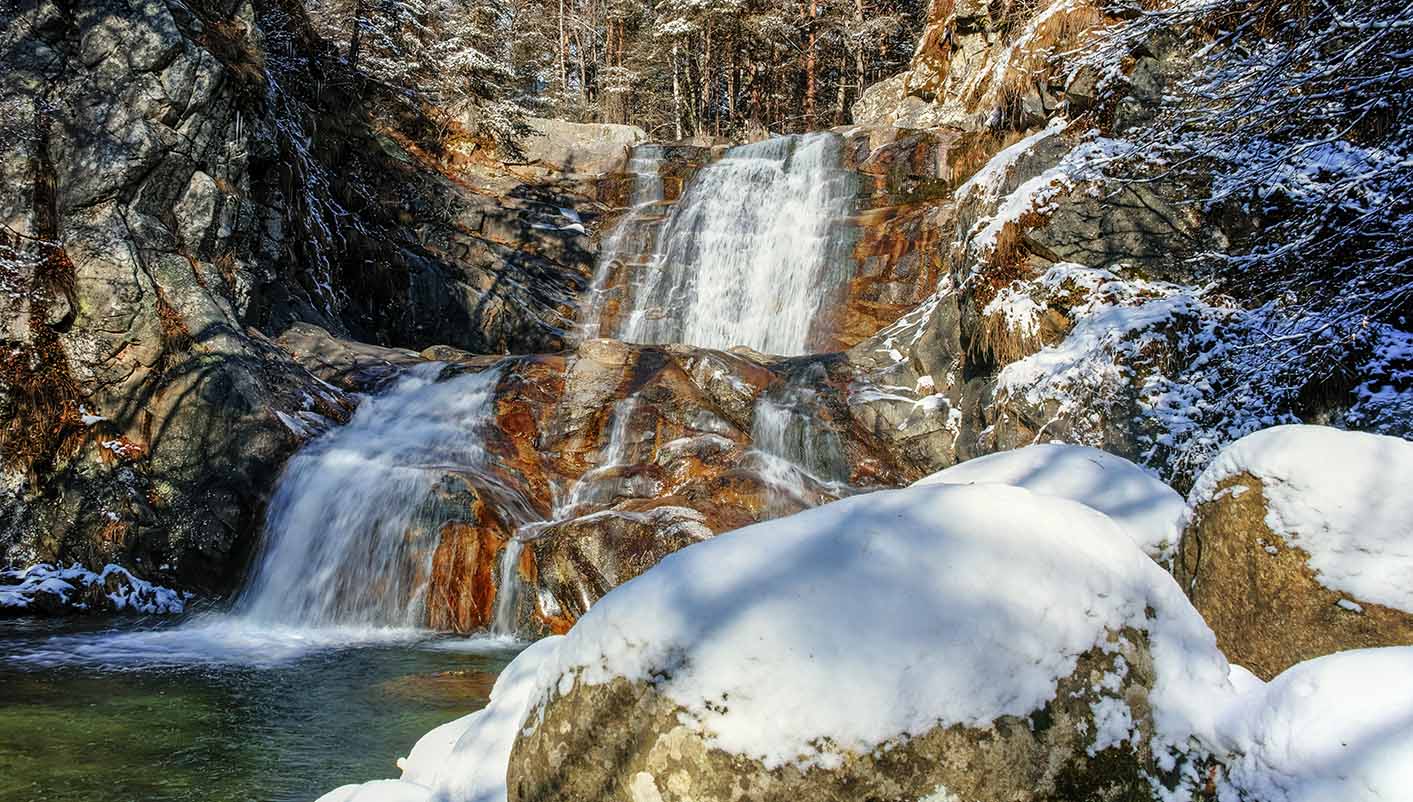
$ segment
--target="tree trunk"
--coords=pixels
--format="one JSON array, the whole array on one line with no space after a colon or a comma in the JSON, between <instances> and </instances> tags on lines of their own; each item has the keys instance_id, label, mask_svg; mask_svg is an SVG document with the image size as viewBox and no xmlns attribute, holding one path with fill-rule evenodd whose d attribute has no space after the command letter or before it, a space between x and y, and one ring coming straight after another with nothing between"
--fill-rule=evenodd
<instances>
[{"instance_id":1,"label":"tree trunk","mask_svg":"<svg viewBox=\"0 0 1413 802\"><path fill-rule=\"evenodd\" d=\"M854 98L856 102L862 95L866 83L864 49L862 39L854 46L855 66L855 93ZM865 0L856 0L856 21L862 31L866 11Z\"/></svg>"},{"instance_id":2,"label":"tree trunk","mask_svg":"<svg viewBox=\"0 0 1413 802\"><path fill-rule=\"evenodd\" d=\"M705 132L711 111L711 88L712 84L711 75L712 61L711 57L712 41L711 23L709 19L704 26L703 37L703 50L701 72L700 104L701 112L700 117L702 121L701 130Z\"/></svg>"},{"instance_id":3,"label":"tree trunk","mask_svg":"<svg viewBox=\"0 0 1413 802\"><path fill-rule=\"evenodd\" d=\"M806 87L805 124L806 130L814 130L816 122L817 92L817 35L815 27L818 16L818 0L810 0L809 7L808 32L808 46L806 60Z\"/></svg>"},{"instance_id":4,"label":"tree trunk","mask_svg":"<svg viewBox=\"0 0 1413 802\"><path fill-rule=\"evenodd\" d=\"M562 93L567 99L568 91L568 74L567 53L568 43L565 25L565 0L559 0L558 32L559 36L559 67Z\"/></svg>"},{"instance_id":5,"label":"tree trunk","mask_svg":"<svg viewBox=\"0 0 1413 802\"><path fill-rule=\"evenodd\" d=\"M673 103L673 116L675 139L680 141L683 137L681 98L681 83L679 75L679 45L675 40L672 49L672 81Z\"/></svg>"},{"instance_id":6,"label":"tree trunk","mask_svg":"<svg viewBox=\"0 0 1413 802\"><path fill-rule=\"evenodd\" d=\"M364 0L357 0L354 9L350 42L349 62L351 71L356 73L360 52L362 33L362 18L364 11Z\"/></svg>"}]
</instances>

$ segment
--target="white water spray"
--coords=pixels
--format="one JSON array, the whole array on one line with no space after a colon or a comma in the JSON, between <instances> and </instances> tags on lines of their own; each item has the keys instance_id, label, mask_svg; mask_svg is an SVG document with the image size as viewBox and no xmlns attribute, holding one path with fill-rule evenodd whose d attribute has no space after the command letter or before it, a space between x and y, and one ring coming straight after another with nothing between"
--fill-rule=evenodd
<instances>
[{"instance_id":1,"label":"white water spray","mask_svg":"<svg viewBox=\"0 0 1413 802\"><path fill-rule=\"evenodd\" d=\"M418 366L387 393L364 400L350 423L307 446L290 461L276 489L253 574L235 609L238 616L256 621L307 627L343 626L413 628L425 626L425 597L442 518L455 512L437 508L437 485L448 473L484 474L489 458L483 447L485 427L494 422L492 407L498 371L467 375L437 383L442 364Z\"/></svg>"},{"instance_id":2,"label":"white water spray","mask_svg":"<svg viewBox=\"0 0 1413 802\"><path fill-rule=\"evenodd\" d=\"M691 182L657 237L657 244L640 285L629 289L633 297L616 336L633 343L680 343L713 348L745 346L771 354L800 354L809 350L813 325L825 298L848 279L851 244L846 223L856 195L855 178L840 167L841 138L835 134L823 133L779 138L731 149L722 160L704 168Z\"/></svg>"}]
</instances>

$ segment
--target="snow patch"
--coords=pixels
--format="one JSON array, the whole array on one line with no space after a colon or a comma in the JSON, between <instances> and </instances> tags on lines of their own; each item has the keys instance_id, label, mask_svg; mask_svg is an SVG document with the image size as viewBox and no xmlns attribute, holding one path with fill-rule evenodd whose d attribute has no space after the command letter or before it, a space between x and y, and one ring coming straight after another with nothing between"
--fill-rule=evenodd
<instances>
[{"instance_id":1,"label":"snow patch","mask_svg":"<svg viewBox=\"0 0 1413 802\"><path fill-rule=\"evenodd\" d=\"M1182 496L1139 466L1123 458L1094 448L1059 444L1040 444L1012 451L998 453L967 461L921 480L918 485L947 484L999 484L1017 486L1043 495L1069 499L1086 505L1108 515L1152 558L1162 560L1169 559L1180 536L1186 505Z\"/></svg>"},{"instance_id":2,"label":"snow patch","mask_svg":"<svg viewBox=\"0 0 1413 802\"><path fill-rule=\"evenodd\" d=\"M1345 652L1308 661L1290 669L1265 686L1253 687L1228 709L1218 725L1218 737L1227 752L1228 771L1223 790L1266 802L1388 802L1407 799L1413 782L1413 674L1413 646ZM1221 794L1220 799L1236 799L1236 795Z\"/></svg>"}]
</instances>

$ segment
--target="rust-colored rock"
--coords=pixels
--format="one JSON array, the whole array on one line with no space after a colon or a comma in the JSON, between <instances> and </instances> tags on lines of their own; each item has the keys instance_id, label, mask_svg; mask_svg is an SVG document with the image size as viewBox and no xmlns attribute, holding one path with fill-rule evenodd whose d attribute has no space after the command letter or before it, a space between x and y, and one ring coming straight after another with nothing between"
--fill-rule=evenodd
<instances>
[{"instance_id":1,"label":"rust-colored rock","mask_svg":"<svg viewBox=\"0 0 1413 802\"><path fill-rule=\"evenodd\" d=\"M1216 634L1219 646L1229 659L1268 681L1299 662L1344 650L1413 644L1413 614L1356 599L1322 586L1308 564L1308 553L1287 543L1266 525L1267 505L1260 480L1243 473L1221 483L1215 500L1198 506L1183 536L1175 573L1195 605Z\"/></svg>"},{"instance_id":2,"label":"rust-colored rock","mask_svg":"<svg viewBox=\"0 0 1413 802\"><path fill-rule=\"evenodd\" d=\"M433 559L432 575L427 594L427 622L429 627L436 630L468 633L486 628L493 619L497 589L495 570L498 557L510 534L492 511L478 499L472 514L478 519L476 524L456 521L445 524L440 531L440 540Z\"/></svg>"},{"instance_id":3,"label":"rust-colored rock","mask_svg":"<svg viewBox=\"0 0 1413 802\"><path fill-rule=\"evenodd\" d=\"M538 615L548 623L577 620L595 602L615 587L643 573L669 554L713 536L701 513L685 507L662 506L644 512L606 511L547 526L536 533L530 544L537 568L537 584L540 589Z\"/></svg>"}]
</instances>

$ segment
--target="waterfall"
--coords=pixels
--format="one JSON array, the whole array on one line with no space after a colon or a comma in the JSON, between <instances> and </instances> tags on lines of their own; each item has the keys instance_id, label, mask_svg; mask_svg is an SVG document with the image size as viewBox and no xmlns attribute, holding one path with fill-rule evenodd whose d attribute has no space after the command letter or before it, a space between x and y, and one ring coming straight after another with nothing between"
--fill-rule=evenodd
<instances>
[{"instance_id":1,"label":"waterfall","mask_svg":"<svg viewBox=\"0 0 1413 802\"><path fill-rule=\"evenodd\" d=\"M621 482L613 473L614 469L622 466L628 458L630 427L633 413L637 406L637 396L631 395L615 403L613 417L608 439L595 463L595 467L584 473L572 486L567 496L555 509L554 516L556 520L572 517L576 508L585 503L610 499Z\"/></svg>"},{"instance_id":2,"label":"waterfall","mask_svg":"<svg viewBox=\"0 0 1413 802\"><path fill-rule=\"evenodd\" d=\"M832 430L818 424L826 415L816 388L826 380L823 367L816 364L760 398L755 405L752 429L752 457L761 475L769 481L776 492L798 501L807 501L822 489L836 495L848 495L849 466L840 437Z\"/></svg>"},{"instance_id":3,"label":"waterfall","mask_svg":"<svg viewBox=\"0 0 1413 802\"><path fill-rule=\"evenodd\" d=\"M660 145L642 145L633 149L625 170L632 178L628 209L600 244L600 254L591 286L584 305L580 327L581 336L590 339L612 333L602 331L604 313L613 292L610 285L628 280L621 272L651 252L652 238L663 218L665 188L661 173L664 151Z\"/></svg>"},{"instance_id":4,"label":"waterfall","mask_svg":"<svg viewBox=\"0 0 1413 802\"><path fill-rule=\"evenodd\" d=\"M794 355L808 351L812 328L824 298L848 279L851 243L846 223L856 196L855 178L840 166L842 139L833 133L778 138L735 148L697 174L663 226L644 276L626 301L616 337L635 343L681 343L712 348L749 347L764 353Z\"/></svg>"},{"instance_id":5,"label":"waterfall","mask_svg":"<svg viewBox=\"0 0 1413 802\"><path fill-rule=\"evenodd\" d=\"M237 603L236 615L255 621L303 627L340 626L419 628L425 625L425 596L442 524L458 511L438 504L440 483L449 473L484 474L490 458L483 447L485 427L494 423L493 403L498 371L469 374L438 383L443 364L418 365L388 392L364 400L350 422L313 442L291 459L277 487L252 577Z\"/></svg>"},{"instance_id":6,"label":"waterfall","mask_svg":"<svg viewBox=\"0 0 1413 802\"><path fill-rule=\"evenodd\" d=\"M521 538L521 532L517 532L515 536L507 543L501 556L499 568L499 579L491 628L491 634L506 637L515 637L517 630L521 585L519 577L519 563L525 542Z\"/></svg>"}]
</instances>

